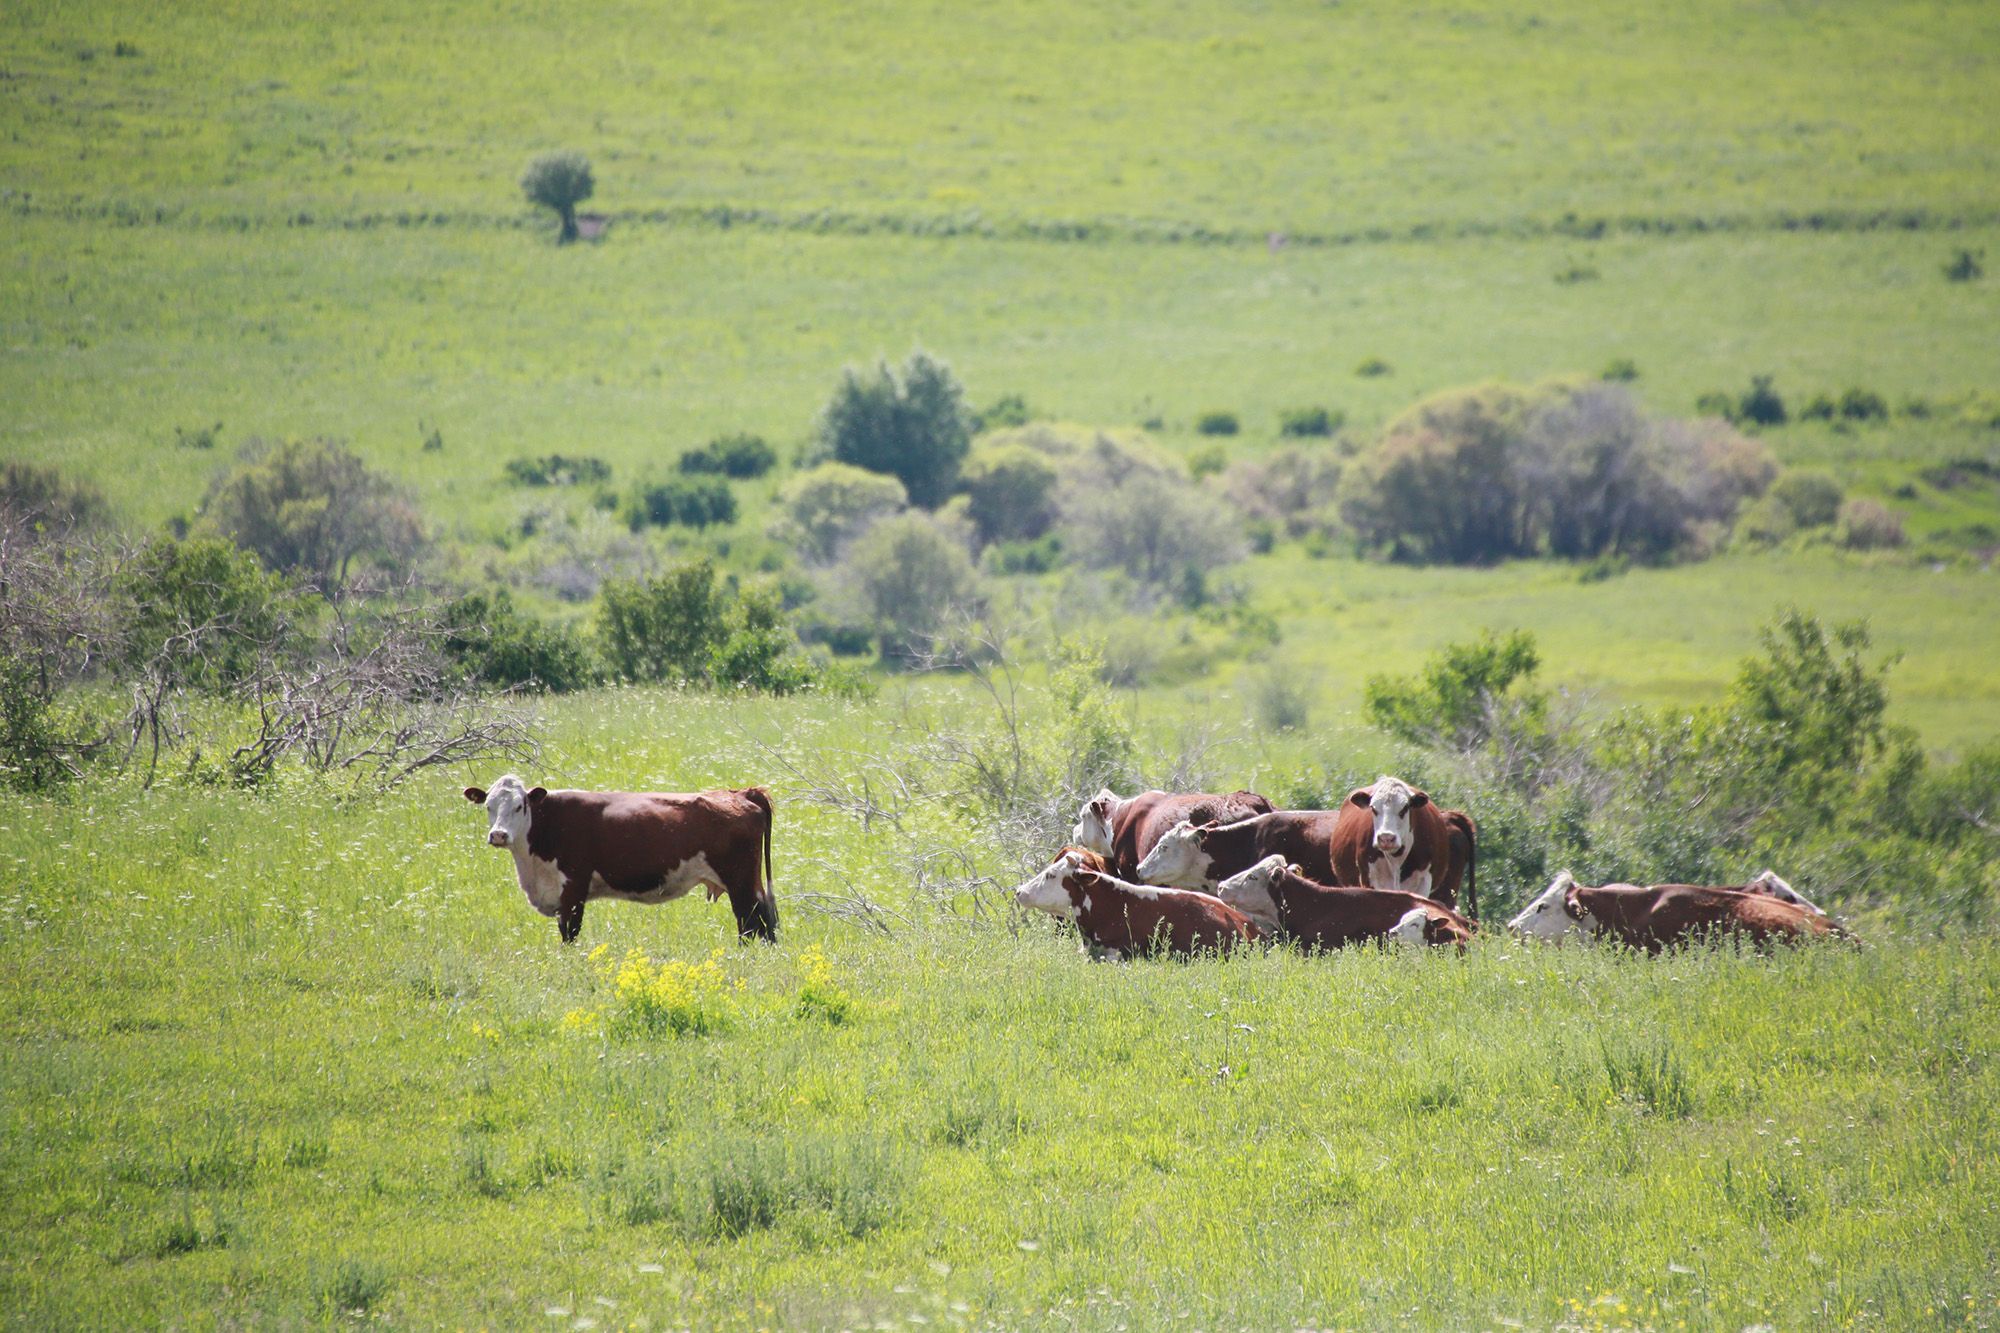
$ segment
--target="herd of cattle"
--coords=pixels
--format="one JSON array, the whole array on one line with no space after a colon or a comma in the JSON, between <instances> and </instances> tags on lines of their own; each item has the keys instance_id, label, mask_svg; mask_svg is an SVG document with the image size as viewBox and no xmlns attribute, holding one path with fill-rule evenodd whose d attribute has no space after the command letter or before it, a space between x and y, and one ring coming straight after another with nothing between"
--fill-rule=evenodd
<instances>
[{"instance_id":1,"label":"herd of cattle","mask_svg":"<svg viewBox=\"0 0 2000 1333\"><path fill-rule=\"evenodd\" d=\"M1256 941L1283 941L1322 950L1367 941L1464 947L1476 931L1476 824L1466 813L1433 805L1426 793L1393 776L1353 791L1337 810L1279 810L1257 793L1144 793L1124 799L1105 789L1083 804L1068 844L1048 867L1013 891L1017 904L1072 922L1087 946L1109 957L1226 952ZM576 940L588 900L603 897L658 904L705 886L711 899L728 894L741 936L776 939L777 915L771 884L772 802L762 787L680 794L532 790L508 775L463 793L489 815L488 843L512 852L521 888L537 911L555 918L562 941ZM1550 941L1604 937L1649 953L1695 939L1738 936L1762 945L1849 936L1839 925L1768 869L1741 887L1580 885L1565 871L1506 925L1519 936Z\"/></svg>"}]
</instances>

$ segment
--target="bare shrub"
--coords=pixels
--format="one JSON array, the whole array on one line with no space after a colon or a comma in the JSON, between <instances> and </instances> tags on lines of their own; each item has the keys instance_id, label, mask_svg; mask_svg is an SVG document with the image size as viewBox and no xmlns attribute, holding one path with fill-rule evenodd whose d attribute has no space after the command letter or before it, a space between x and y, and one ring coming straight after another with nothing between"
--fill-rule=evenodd
<instances>
[{"instance_id":1,"label":"bare shrub","mask_svg":"<svg viewBox=\"0 0 2000 1333\"><path fill-rule=\"evenodd\" d=\"M1901 517L1877 501L1855 497L1846 501L1841 507L1836 523L1836 539L1840 545L1852 550L1868 550L1900 547L1907 541Z\"/></svg>"},{"instance_id":2,"label":"bare shrub","mask_svg":"<svg viewBox=\"0 0 2000 1333\"><path fill-rule=\"evenodd\" d=\"M1288 537L1298 538L1310 532L1330 532L1337 524L1335 509L1343 461L1325 449L1285 448L1256 459L1238 460L1223 475L1223 490L1228 499L1248 518L1266 520L1281 526Z\"/></svg>"}]
</instances>

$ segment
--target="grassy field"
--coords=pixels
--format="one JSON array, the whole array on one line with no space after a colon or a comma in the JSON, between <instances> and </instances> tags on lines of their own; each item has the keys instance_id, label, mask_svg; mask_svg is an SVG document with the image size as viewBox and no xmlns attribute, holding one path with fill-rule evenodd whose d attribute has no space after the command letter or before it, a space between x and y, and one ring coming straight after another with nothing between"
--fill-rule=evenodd
<instances>
[{"instance_id":1,"label":"grassy field","mask_svg":"<svg viewBox=\"0 0 2000 1333\"><path fill-rule=\"evenodd\" d=\"M1873 935L1868 950L1637 959L1484 940L1465 957L1257 955L1226 963L1091 965L1041 921L914 892L903 838L780 795L776 873L786 937L778 948L729 946L721 907L597 905L575 950L527 908L453 775L380 803L103 789L63 806L14 799L0 817L11 875L1 899L0 1312L18 1327L312 1323L358 1307L397 1326L766 1327L905 1325L1097 1328L1339 1326L1989 1326L2000 1313L1999 1227L1985 1178L2000 1142L1995 1075L2000 959L1990 941ZM692 786L768 773L771 744L795 758L880 750L880 735L940 701L727 703L699 696L626 692L563 704L551 769L572 783ZM805 909L805 895L855 891L901 913L887 938ZM646 1029L613 974L632 949L669 963ZM955 830L1003 883L1035 852Z\"/></svg>"}]
</instances>

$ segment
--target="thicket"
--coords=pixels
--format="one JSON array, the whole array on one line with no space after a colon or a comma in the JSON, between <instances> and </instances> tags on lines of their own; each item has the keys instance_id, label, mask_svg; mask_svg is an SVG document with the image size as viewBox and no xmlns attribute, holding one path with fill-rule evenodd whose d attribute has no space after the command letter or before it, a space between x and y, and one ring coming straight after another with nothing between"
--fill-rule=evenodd
<instances>
[{"instance_id":1,"label":"thicket","mask_svg":"<svg viewBox=\"0 0 2000 1333\"><path fill-rule=\"evenodd\" d=\"M1624 389L1601 382L1523 389L1497 384L1445 393L1425 401L1391 424L1377 448L1350 467L1342 480L1341 513L1362 547L1399 559L1469 564L1544 554L1575 559L1612 555L1651 560L1704 547L1733 516L1742 500L1762 494L1777 470L1762 446L1716 423L1689 423L1647 418Z\"/></svg>"},{"instance_id":2,"label":"thicket","mask_svg":"<svg viewBox=\"0 0 2000 1333\"><path fill-rule=\"evenodd\" d=\"M534 487L565 486L608 482L611 476L611 466L603 460L592 456L570 456L558 453L514 459L505 464L506 475L515 484Z\"/></svg>"},{"instance_id":3,"label":"thicket","mask_svg":"<svg viewBox=\"0 0 2000 1333\"><path fill-rule=\"evenodd\" d=\"M705 445L682 455L676 464L680 472L690 474L719 474L734 479L752 479L763 475L777 464L777 451L758 435L736 434L716 438Z\"/></svg>"},{"instance_id":4,"label":"thicket","mask_svg":"<svg viewBox=\"0 0 2000 1333\"><path fill-rule=\"evenodd\" d=\"M599 648L613 676L630 682L698 684L789 694L822 681L827 672L805 655L797 635L786 622L778 592L764 588L738 589L719 583L712 562L704 559L677 566L656 578L607 584L600 599L597 623Z\"/></svg>"},{"instance_id":5,"label":"thicket","mask_svg":"<svg viewBox=\"0 0 2000 1333\"><path fill-rule=\"evenodd\" d=\"M251 440L239 452L234 466L213 482L201 507L201 522L237 545L254 553L268 569L298 578L329 597L345 589L360 559L392 573L408 572L429 546L414 505L394 484L339 441L321 438L278 442Z\"/></svg>"},{"instance_id":6,"label":"thicket","mask_svg":"<svg viewBox=\"0 0 2000 1333\"><path fill-rule=\"evenodd\" d=\"M1570 869L1585 881L1738 883L1769 866L1826 906L1891 909L1934 924L1990 919L2000 896L2000 746L1979 746L1953 763L1931 763L1911 733L1888 721L1890 660L1874 659L1865 625L1830 625L1793 609L1769 624L1722 702L1697 709L1628 710L1590 721L1559 705L1538 682L1539 652L1525 633L1447 647L1413 677L1377 677L1366 688L1370 720L1408 745L1401 771L1440 800L1473 812L1479 824L1482 877L1496 912L1540 889L1558 870ZM1332 799L1373 775L1331 770L1325 788L1286 793L1292 801Z\"/></svg>"},{"instance_id":7,"label":"thicket","mask_svg":"<svg viewBox=\"0 0 2000 1333\"><path fill-rule=\"evenodd\" d=\"M638 487L629 498L624 510L628 526L636 532L647 526L682 526L700 529L734 522L739 511L733 490L725 481L675 477Z\"/></svg>"},{"instance_id":8,"label":"thicket","mask_svg":"<svg viewBox=\"0 0 2000 1333\"><path fill-rule=\"evenodd\" d=\"M943 503L949 497L970 444L971 418L965 406L962 387L946 364L920 351L913 353L898 372L883 362L870 374L848 369L822 413L817 430L818 447L826 458L899 478L913 504L930 509Z\"/></svg>"}]
</instances>

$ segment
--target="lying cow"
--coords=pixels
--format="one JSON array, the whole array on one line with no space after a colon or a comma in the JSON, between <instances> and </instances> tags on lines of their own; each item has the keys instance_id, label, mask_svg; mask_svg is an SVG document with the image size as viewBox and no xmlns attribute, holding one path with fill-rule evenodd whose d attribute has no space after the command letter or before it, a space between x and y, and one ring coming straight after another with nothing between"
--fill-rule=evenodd
<instances>
[{"instance_id":1,"label":"lying cow","mask_svg":"<svg viewBox=\"0 0 2000 1333\"><path fill-rule=\"evenodd\" d=\"M1642 887L1626 884L1583 887L1565 870L1507 926L1526 938L1555 941L1571 938L1611 938L1630 947L1656 954L1669 946L1703 938L1743 935L1761 947L1774 943L1804 943L1820 937L1852 938L1829 918L1763 891L1673 884Z\"/></svg>"},{"instance_id":2,"label":"lying cow","mask_svg":"<svg viewBox=\"0 0 2000 1333\"><path fill-rule=\"evenodd\" d=\"M1223 882L1216 891L1218 897L1250 918L1260 929L1292 940L1307 948L1330 949L1368 940L1403 939L1425 943L1465 943L1475 929L1467 918L1429 898L1402 890L1359 887L1329 887L1307 878L1276 854ZM1414 914L1423 918L1412 925L1408 919Z\"/></svg>"},{"instance_id":3,"label":"lying cow","mask_svg":"<svg viewBox=\"0 0 2000 1333\"><path fill-rule=\"evenodd\" d=\"M1469 911L1477 912L1474 870L1476 827L1465 812L1439 809L1425 792L1386 774L1369 787L1356 788L1343 804L1331 840L1332 882L1409 891L1456 907L1462 880Z\"/></svg>"},{"instance_id":4,"label":"lying cow","mask_svg":"<svg viewBox=\"0 0 2000 1333\"><path fill-rule=\"evenodd\" d=\"M1227 824L1196 825L1184 819L1168 829L1138 866L1138 877L1145 882L1205 891L1274 854L1301 867L1303 875L1323 883L1336 879L1329 854L1331 836L1340 814L1330 811L1277 811Z\"/></svg>"},{"instance_id":5,"label":"lying cow","mask_svg":"<svg viewBox=\"0 0 2000 1333\"><path fill-rule=\"evenodd\" d=\"M1269 800L1255 792L1171 794L1155 790L1122 799L1106 788L1082 805L1070 841L1110 859L1114 873L1129 880L1138 877L1138 866L1166 830L1184 818L1193 824L1228 823L1273 811Z\"/></svg>"},{"instance_id":6,"label":"lying cow","mask_svg":"<svg viewBox=\"0 0 2000 1333\"><path fill-rule=\"evenodd\" d=\"M1083 848L1067 847L1046 870L1016 887L1017 903L1075 923L1085 942L1118 956L1146 956L1158 949L1181 957L1204 949L1224 953L1260 937L1256 925L1244 914L1210 894L1130 883L1090 867L1097 854Z\"/></svg>"},{"instance_id":7,"label":"lying cow","mask_svg":"<svg viewBox=\"0 0 2000 1333\"><path fill-rule=\"evenodd\" d=\"M762 787L683 794L530 790L512 774L501 777L490 790L468 786L465 799L485 807L490 818L489 844L512 851L520 885L535 910L556 918L561 940L573 942L580 932L585 904L592 898L617 898L646 903L666 902L706 885L710 899L728 893L741 936L776 940L777 915L770 882L772 803Z\"/></svg>"},{"instance_id":8,"label":"lying cow","mask_svg":"<svg viewBox=\"0 0 2000 1333\"><path fill-rule=\"evenodd\" d=\"M1824 917L1827 913L1795 890L1788 882L1781 878L1772 870L1766 869L1744 886L1746 892L1763 893L1802 908L1816 915Z\"/></svg>"}]
</instances>

